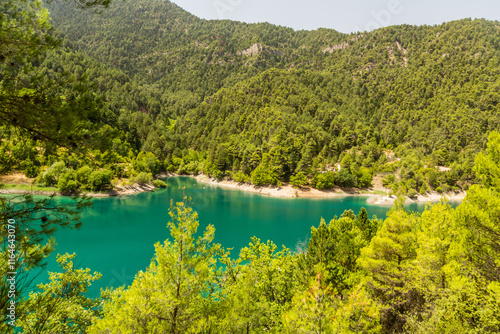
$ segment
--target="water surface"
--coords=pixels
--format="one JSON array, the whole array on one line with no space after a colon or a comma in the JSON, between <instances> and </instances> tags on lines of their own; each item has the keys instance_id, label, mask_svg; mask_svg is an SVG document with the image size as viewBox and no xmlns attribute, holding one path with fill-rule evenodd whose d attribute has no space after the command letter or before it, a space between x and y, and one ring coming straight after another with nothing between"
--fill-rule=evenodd
<instances>
[{"instance_id":1,"label":"water surface","mask_svg":"<svg viewBox=\"0 0 500 334\"><path fill-rule=\"evenodd\" d=\"M56 232L55 236L57 244L56 250L49 259L48 271L59 270L55 258L56 253L78 253L74 263L79 267L86 267L102 273L102 279L94 284L90 291L90 295L97 296L101 287L115 287L131 283L136 273L147 268L154 254L154 244L170 237L166 225L169 220L168 211L171 201L178 202L185 196L191 197L194 210L198 212L200 223L199 232L211 223L216 227L215 241L226 248L233 248L232 255L236 257L242 247L247 246L252 236L256 236L264 241L271 240L279 246L283 245L294 250L297 242L306 240L310 234L311 226L317 226L323 217L327 222L335 216L340 216L344 210L351 209L357 214L362 207L366 208L370 217L374 215L383 219L391 207L366 204L367 197L352 197L319 199L297 198L277 198L200 183L189 177L172 177L167 179L168 188L151 192L125 196L93 199L94 205L83 212L82 227L78 230L62 229ZM412 204L407 207L415 211L423 211L425 204ZM40 280L46 279L48 275L42 274Z\"/></svg>"}]
</instances>

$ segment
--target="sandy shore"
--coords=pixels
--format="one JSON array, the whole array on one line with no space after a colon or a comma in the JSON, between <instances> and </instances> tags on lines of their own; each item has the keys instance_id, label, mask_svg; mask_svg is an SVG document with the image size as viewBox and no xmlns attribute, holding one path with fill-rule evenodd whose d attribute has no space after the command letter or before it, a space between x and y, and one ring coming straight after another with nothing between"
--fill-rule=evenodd
<instances>
[{"instance_id":1,"label":"sandy shore","mask_svg":"<svg viewBox=\"0 0 500 334\"><path fill-rule=\"evenodd\" d=\"M369 197L368 203L376 205L393 205L396 198L395 196L391 196L369 193L371 191L386 191L386 189L366 189L362 192L358 189L347 189L335 188L331 190L320 190L308 187L304 187L297 189L287 183L280 187L258 187L250 184L240 183L229 180L223 180L219 181L204 175L199 175L195 177L198 182L210 184L231 189L236 189L264 195L276 197L293 198L297 197L306 198L331 198L351 196L358 196ZM427 202L439 202L443 195L436 193L432 193L425 196L420 195L415 199L411 199L407 198L406 203ZM462 201L465 197L466 192L446 194L447 198L452 201Z\"/></svg>"}]
</instances>

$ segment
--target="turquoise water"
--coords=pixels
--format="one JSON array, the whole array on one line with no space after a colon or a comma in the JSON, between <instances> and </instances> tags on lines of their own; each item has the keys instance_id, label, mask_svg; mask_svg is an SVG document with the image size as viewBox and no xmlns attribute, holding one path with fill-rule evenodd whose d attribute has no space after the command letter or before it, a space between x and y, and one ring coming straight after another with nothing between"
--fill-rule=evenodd
<instances>
[{"instance_id":1,"label":"turquoise water","mask_svg":"<svg viewBox=\"0 0 500 334\"><path fill-rule=\"evenodd\" d=\"M192 198L194 210L198 212L200 223L199 232L211 223L216 227L215 241L226 248L233 248L232 255L237 258L240 249L249 244L251 236L256 236L265 241L271 240L279 246L283 245L294 250L298 241L306 240L310 234L310 226L317 226L323 217L327 222L347 209L351 209L357 214L362 207L366 208L370 217L374 215L383 219L391 207L368 205L365 197L350 197L330 199L276 198L199 183L188 177L171 177L166 180L169 186L167 189L127 196L95 199L93 206L83 212L82 227L78 230L62 229L57 231L55 235L57 246L55 251L48 261L47 271L59 271L55 258L56 253L76 253L75 267L90 268L92 272L97 271L102 273L102 280L93 283L89 295L98 296L101 287L115 287L131 283L136 273L147 268L154 254L154 245L158 240L162 242L170 236L166 226L169 219L168 212L171 200L175 202L181 201L184 195ZM424 210L425 204L411 204L409 210L420 211ZM38 280L45 280L49 276L45 273L40 276Z\"/></svg>"}]
</instances>

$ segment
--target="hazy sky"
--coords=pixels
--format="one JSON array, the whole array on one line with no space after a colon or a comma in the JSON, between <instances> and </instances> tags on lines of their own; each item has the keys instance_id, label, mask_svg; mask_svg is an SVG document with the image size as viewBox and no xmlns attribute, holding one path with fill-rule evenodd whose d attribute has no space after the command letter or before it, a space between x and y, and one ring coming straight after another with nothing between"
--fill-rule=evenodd
<instances>
[{"instance_id":1,"label":"hazy sky","mask_svg":"<svg viewBox=\"0 0 500 334\"><path fill-rule=\"evenodd\" d=\"M439 24L446 21L470 17L475 18L484 18L492 20L500 20L500 0L398 0L267 0L170 0L196 16L207 19L228 19L252 23L259 22L268 22L298 29L314 30L321 27L334 29L345 33L375 29L385 26L402 24L404 23L417 25L426 24Z\"/></svg>"}]
</instances>

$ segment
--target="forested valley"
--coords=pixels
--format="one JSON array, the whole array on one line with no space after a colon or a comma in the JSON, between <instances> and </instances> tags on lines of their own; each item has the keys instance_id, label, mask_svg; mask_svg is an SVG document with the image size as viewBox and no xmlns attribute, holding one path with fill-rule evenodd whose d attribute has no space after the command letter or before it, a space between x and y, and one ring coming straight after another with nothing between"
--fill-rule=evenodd
<instances>
[{"instance_id":1,"label":"forested valley","mask_svg":"<svg viewBox=\"0 0 500 334\"><path fill-rule=\"evenodd\" d=\"M0 4L0 175L22 175L35 188L73 196L74 205L58 206L53 196L40 199L29 194L14 197L0 196L1 222L16 220L17 259L16 323L25 333L499 333L500 329L500 22L464 19L433 26L395 26L347 35L328 29L299 31L279 26L197 18L169 1L138 0L134 1L84 0L66 1L6 0ZM78 228L81 210L92 202L81 193L100 192L135 183L167 186L158 176L161 172L207 176L260 186L280 186L287 182L296 187L370 189L376 177L398 200L385 220L350 211L312 228L310 241L299 250L280 249L272 242L252 238L247 248L230 251L213 242L214 226L197 233L199 222L188 198L170 207L169 239L158 245L150 266L136 275L132 285L103 291L100 298L90 298L84 293L101 274L74 267L75 255L58 255L61 272L51 274L50 281L34 290L30 285L30 273L44 267L47 256L56 249L52 235L57 228ZM467 190L465 201L453 210L445 199L419 214L405 211L404 199L433 192L446 193ZM12 332L8 319L10 301L8 275L10 235L2 229L1 285L2 332Z\"/></svg>"}]
</instances>

